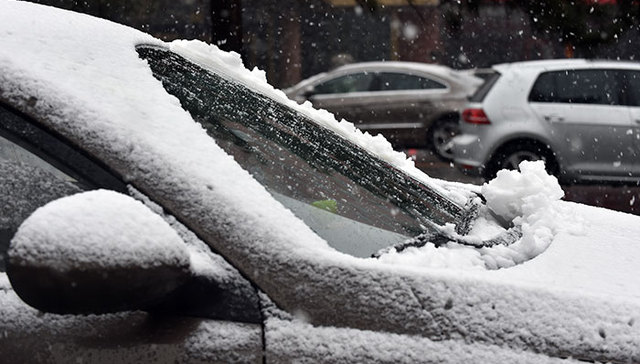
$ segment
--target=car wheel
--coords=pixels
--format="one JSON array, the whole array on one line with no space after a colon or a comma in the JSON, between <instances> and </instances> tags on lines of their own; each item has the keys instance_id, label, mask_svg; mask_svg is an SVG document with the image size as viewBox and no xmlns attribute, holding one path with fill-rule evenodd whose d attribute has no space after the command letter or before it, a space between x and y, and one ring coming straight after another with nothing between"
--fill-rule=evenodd
<instances>
[{"instance_id":1,"label":"car wheel","mask_svg":"<svg viewBox=\"0 0 640 364\"><path fill-rule=\"evenodd\" d=\"M457 120L442 120L435 123L431 128L428 136L432 150L436 155L442 159L447 160L453 159L450 141L455 135L459 134L460 131Z\"/></svg>"},{"instance_id":2,"label":"car wheel","mask_svg":"<svg viewBox=\"0 0 640 364\"><path fill-rule=\"evenodd\" d=\"M529 161L544 160L547 172L554 175L558 175L558 166L552 151L546 146L539 143L524 141L525 142L512 143L500 148L495 154L487 165L484 171L484 177L488 180L494 178L499 170L504 169L513 170L517 170L519 165L523 161Z\"/></svg>"}]
</instances>

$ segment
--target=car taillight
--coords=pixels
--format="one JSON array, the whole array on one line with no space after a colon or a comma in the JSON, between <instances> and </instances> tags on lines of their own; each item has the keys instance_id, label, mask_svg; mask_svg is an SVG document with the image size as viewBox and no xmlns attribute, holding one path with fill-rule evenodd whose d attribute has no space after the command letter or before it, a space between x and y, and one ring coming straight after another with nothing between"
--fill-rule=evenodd
<instances>
[{"instance_id":1,"label":"car taillight","mask_svg":"<svg viewBox=\"0 0 640 364\"><path fill-rule=\"evenodd\" d=\"M473 124L491 124L491 123L484 111L480 108L472 108L466 109L462 112L462 118L465 122Z\"/></svg>"}]
</instances>

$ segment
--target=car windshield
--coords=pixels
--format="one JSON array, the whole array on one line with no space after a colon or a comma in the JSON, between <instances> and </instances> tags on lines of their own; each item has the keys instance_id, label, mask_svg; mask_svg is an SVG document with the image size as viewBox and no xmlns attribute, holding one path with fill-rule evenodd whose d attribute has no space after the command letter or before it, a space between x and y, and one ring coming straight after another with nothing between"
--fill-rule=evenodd
<instances>
[{"instance_id":1,"label":"car windshield","mask_svg":"<svg viewBox=\"0 0 640 364\"><path fill-rule=\"evenodd\" d=\"M463 208L334 133L316 124L307 117L244 86L208 71L167 50L151 47L138 47L139 56L148 61L155 77L161 80L167 91L177 97L195 120L202 124L211 137L279 201L291 210L337 250L358 256L368 256L380 249L422 233L433 231L435 225L461 222L464 214Z\"/></svg>"}]
</instances>

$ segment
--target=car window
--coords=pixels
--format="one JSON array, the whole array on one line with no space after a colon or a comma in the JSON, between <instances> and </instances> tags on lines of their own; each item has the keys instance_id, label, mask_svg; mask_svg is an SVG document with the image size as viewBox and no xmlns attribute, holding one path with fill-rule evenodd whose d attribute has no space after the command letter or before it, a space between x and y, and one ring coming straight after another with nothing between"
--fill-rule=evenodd
<instances>
[{"instance_id":1,"label":"car window","mask_svg":"<svg viewBox=\"0 0 640 364\"><path fill-rule=\"evenodd\" d=\"M28 117L0 103L0 207L0 273L5 271L10 241L22 222L38 208L53 200L85 191L102 188L132 195L147 204L153 204L143 193L123 183L120 177L101 164L46 130L38 127ZM216 265L216 277L206 273L209 268L201 263L197 268L204 271L195 275L187 284L183 285L174 299L167 301L165 309L176 309L185 314L200 317L248 322L260 322L255 293L249 282L234 268L220 256L214 253L194 234L173 217L165 214L158 205L153 209L167 220L190 248L198 252L199 258ZM180 300L183 294L193 299L187 302Z\"/></svg>"},{"instance_id":2,"label":"car window","mask_svg":"<svg viewBox=\"0 0 640 364\"><path fill-rule=\"evenodd\" d=\"M541 74L536 81L529 96L529 100L533 102L556 103L593 104L612 105L620 105L620 86L618 80L618 72L611 70L566 70L562 71L545 72Z\"/></svg>"},{"instance_id":3,"label":"car window","mask_svg":"<svg viewBox=\"0 0 640 364\"><path fill-rule=\"evenodd\" d=\"M322 127L289 108L266 97L199 67L170 52L156 48L140 47L137 52L148 61L155 76L160 79L167 90L178 98L182 104L227 153L269 190L271 194L338 250L355 255L368 256L380 248L433 229L434 224L441 225L448 222L459 223L464 215L462 208L434 191L400 172L329 130ZM364 245L356 253L348 249L349 243L359 239Z\"/></svg>"},{"instance_id":4,"label":"car window","mask_svg":"<svg viewBox=\"0 0 640 364\"><path fill-rule=\"evenodd\" d=\"M115 190L122 190L125 186L118 183L115 179L91 164L87 158L60 142L45 131L25 122L25 117L0 103L0 207L0 271L5 271L6 255L10 241L20 224L37 208L55 199L103 186L107 186ZM75 169L67 168L67 161L73 161L73 164L81 168ZM38 141L37 147L27 141Z\"/></svg>"},{"instance_id":5,"label":"car window","mask_svg":"<svg viewBox=\"0 0 640 364\"><path fill-rule=\"evenodd\" d=\"M326 81L315 86L315 94L333 94L357 92L363 92L370 91L376 87L374 85L375 73L363 72L361 73L349 74Z\"/></svg>"},{"instance_id":6,"label":"car window","mask_svg":"<svg viewBox=\"0 0 640 364\"><path fill-rule=\"evenodd\" d=\"M482 102L501 76L499 72L486 72L483 77L484 81L482 85L478 88L470 98L469 101L477 103Z\"/></svg>"},{"instance_id":7,"label":"car window","mask_svg":"<svg viewBox=\"0 0 640 364\"><path fill-rule=\"evenodd\" d=\"M623 87L621 89L621 94L624 105L631 106L640 106L640 71L620 71L621 79L623 83Z\"/></svg>"},{"instance_id":8,"label":"car window","mask_svg":"<svg viewBox=\"0 0 640 364\"><path fill-rule=\"evenodd\" d=\"M427 78L419 76L400 73L382 72L378 74L379 79L380 90L416 90L439 89L445 89L448 87L440 82Z\"/></svg>"}]
</instances>

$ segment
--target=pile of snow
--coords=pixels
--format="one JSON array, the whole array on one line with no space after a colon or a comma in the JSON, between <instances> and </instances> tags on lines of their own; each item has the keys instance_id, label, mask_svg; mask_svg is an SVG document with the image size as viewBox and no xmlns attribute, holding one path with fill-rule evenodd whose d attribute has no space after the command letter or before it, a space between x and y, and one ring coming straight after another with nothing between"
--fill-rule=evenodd
<instances>
[{"instance_id":1,"label":"pile of snow","mask_svg":"<svg viewBox=\"0 0 640 364\"><path fill-rule=\"evenodd\" d=\"M497 174L496 178L483 186L481 192L486 199L489 208L505 220L512 221L518 217L532 215L535 211L547 208L554 201L561 199L565 194L559 185L556 178L546 173L543 161L537 161L533 162L525 161L520 164L520 171L501 170Z\"/></svg>"},{"instance_id":2,"label":"pile of snow","mask_svg":"<svg viewBox=\"0 0 640 364\"><path fill-rule=\"evenodd\" d=\"M563 230L574 234L581 230L580 222L566 205L558 202L565 195L556 178L547 174L542 161L525 161L520 164L520 171L499 170L496 178L482 186L481 191L486 199L486 207L468 237L483 240L496 236L504 231L491 217L487 208L500 219L522 228L523 235L520 240L508 246L500 245L489 248L476 248L451 242L441 249L430 243L420 248L410 248L400 252L393 252L383 255L380 259L385 262L390 263L435 268L479 269L494 269L510 267L536 257L548 248L556 234Z\"/></svg>"},{"instance_id":3,"label":"pile of snow","mask_svg":"<svg viewBox=\"0 0 640 364\"><path fill-rule=\"evenodd\" d=\"M150 267L165 265L189 266L189 256L185 244L174 229L158 215L154 213L142 203L128 196L107 190L98 190L65 197L51 202L38 209L23 222L12 240L9 252L10 259L19 264L34 266L55 267L61 271L99 264L106 268L115 268L131 266Z\"/></svg>"}]
</instances>

